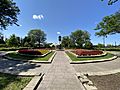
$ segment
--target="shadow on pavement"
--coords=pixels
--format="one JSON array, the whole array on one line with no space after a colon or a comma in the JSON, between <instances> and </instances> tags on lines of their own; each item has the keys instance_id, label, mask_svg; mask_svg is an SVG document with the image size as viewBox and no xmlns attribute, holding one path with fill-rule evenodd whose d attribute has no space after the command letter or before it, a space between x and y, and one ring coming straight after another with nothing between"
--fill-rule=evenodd
<instances>
[{"instance_id":1,"label":"shadow on pavement","mask_svg":"<svg viewBox=\"0 0 120 90\"><path fill-rule=\"evenodd\" d=\"M21 73L22 72L26 72L31 69L35 69L36 68L41 67L41 65L38 65L34 63L33 65L33 63L18 61L14 61L5 59L1 57L0 58L0 72L6 73L17 74Z\"/></svg>"}]
</instances>

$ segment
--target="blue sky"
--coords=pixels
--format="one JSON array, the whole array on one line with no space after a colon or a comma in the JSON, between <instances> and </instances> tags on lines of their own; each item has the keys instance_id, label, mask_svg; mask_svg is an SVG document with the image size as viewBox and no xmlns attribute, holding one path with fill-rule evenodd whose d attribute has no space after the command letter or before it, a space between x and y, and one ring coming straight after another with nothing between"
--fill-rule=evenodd
<instances>
[{"instance_id":1,"label":"blue sky","mask_svg":"<svg viewBox=\"0 0 120 90\"><path fill-rule=\"evenodd\" d=\"M119 1L111 6L108 6L107 3L108 0L103 1L105 2L100 2L100 0L14 0L17 4L19 7L21 11L19 16L18 17L19 20L18 23L19 24L23 26L18 27L14 25L13 26L9 26L7 30L1 32L6 36L4 37L8 37L12 34L16 34L18 36L23 37L27 35L28 31L29 31L32 29L40 29L44 31L47 35L47 42L50 42L57 43L57 32L61 32L61 35L64 36L72 34L70 33L78 29L85 30L87 30L91 35L91 41L93 44L102 43L102 37L99 37L95 36L95 32L97 32L93 29L97 26L95 25L100 22L104 16L106 16L114 13L120 9L120 3ZM117 44L120 44L120 35L116 34L117 35L112 35L107 37L106 42L108 44L114 44L116 40ZM43 15L44 17L44 19L33 19L33 15Z\"/></svg>"}]
</instances>

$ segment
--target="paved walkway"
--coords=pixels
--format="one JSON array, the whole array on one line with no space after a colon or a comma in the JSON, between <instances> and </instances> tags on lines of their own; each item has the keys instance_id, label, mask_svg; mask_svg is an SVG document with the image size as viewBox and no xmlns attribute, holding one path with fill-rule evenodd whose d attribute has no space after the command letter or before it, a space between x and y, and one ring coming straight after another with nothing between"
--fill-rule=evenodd
<instances>
[{"instance_id":1,"label":"paved walkway","mask_svg":"<svg viewBox=\"0 0 120 90\"><path fill-rule=\"evenodd\" d=\"M40 85L39 84L38 90L71 90L82 90L82 86L80 82L78 80L75 75L76 72L85 73L91 73L96 74L100 72L113 72L120 72L120 57L117 59L112 61L96 63L80 64L70 64L67 57L65 56L64 51L57 51L57 54L54 59L52 63L53 64L48 64L32 63L17 61L13 61L5 59L4 60L1 56L0 59L0 72L16 74L25 75L39 75L41 73L45 73L44 79L43 80ZM120 56L120 52L112 52L119 56Z\"/></svg>"},{"instance_id":2,"label":"paved walkway","mask_svg":"<svg viewBox=\"0 0 120 90\"><path fill-rule=\"evenodd\" d=\"M71 65L75 68L76 72L85 73L92 74L90 75L95 75L102 74L100 75L104 74L102 75L106 74L120 72L120 57L112 61L102 62L97 63L93 63L79 64L73 64ZM119 56L120 56L120 52L110 52L115 54Z\"/></svg>"},{"instance_id":3,"label":"paved walkway","mask_svg":"<svg viewBox=\"0 0 120 90\"><path fill-rule=\"evenodd\" d=\"M18 75L25 75L23 76L28 75L26 76L31 75L39 75L41 73L46 73L48 69L50 66L50 64L45 64L37 63L33 63L18 61L14 61L5 59L1 57L0 58L0 72L13 74Z\"/></svg>"},{"instance_id":4,"label":"paved walkway","mask_svg":"<svg viewBox=\"0 0 120 90\"><path fill-rule=\"evenodd\" d=\"M76 72L75 71L73 67L71 66L73 65L70 65L68 58L65 56L64 51L57 51L57 54L54 59L52 64L51 65L51 66L45 75L43 80L39 86L37 90L84 90L83 86L82 85L79 81L75 75Z\"/></svg>"}]
</instances>

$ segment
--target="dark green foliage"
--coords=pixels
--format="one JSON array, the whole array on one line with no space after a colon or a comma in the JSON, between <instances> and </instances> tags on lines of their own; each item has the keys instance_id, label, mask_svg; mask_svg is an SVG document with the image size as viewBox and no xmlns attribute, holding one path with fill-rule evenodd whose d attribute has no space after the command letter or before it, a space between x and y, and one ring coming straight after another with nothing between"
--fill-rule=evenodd
<instances>
[{"instance_id":1,"label":"dark green foliage","mask_svg":"<svg viewBox=\"0 0 120 90\"><path fill-rule=\"evenodd\" d=\"M87 49L93 49L93 45L90 41L86 41L88 42L85 42L84 48Z\"/></svg>"},{"instance_id":2,"label":"dark green foliage","mask_svg":"<svg viewBox=\"0 0 120 90\"><path fill-rule=\"evenodd\" d=\"M44 33L45 32L39 29L33 29L35 30L30 30L28 33L28 37L30 40L31 45L35 46L33 45L38 44L40 48L41 44L43 44L45 42L46 38L46 34Z\"/></svg>"},{"instance_id":3,"label":"dark green foliage","mask_svg":"<svg viewBox=\"0 0 120 90\"><path fill-rule=\"evenodd\" d=\"M12 1L14 0L0 0L0 28L1 30L6 29L7 26L15 24L18 25L17 22L18 21L17 16L18 15L20 11L18 7L17 7L15 2Z\"/></svg>"},{"instance_id":4,"label":"dark green foliage","mask_svg":"<svg viewBox=\"0 0 120 90\"><path fill-rule=\"evenodd\" d=\"M14 35L16 34L12 34L8 40L7 40L6 44L11 47L17 47L19 44L16 36Z\"/></svg>"},{"instance_id":5,"label":"dark green foliage","mask_svg":"<svg viewBox=\"0 0 120 90\"><path fill-rule=\"evenodd\" d=\"M96 35L101 36L105 36L113 34L120 33L120 9L119 11L114 14L113 14L109 16L105 16L99 24L98 23L95 29L96 30L101 30L98 32L96 32Z\"/></svg>"},{"instance_id":6,"label":"dark green foliage","mask_svg":"<svg viewBox=\"0 0 120 90\"><path fill-rule=\"evenodd\" d=\"M71 44L71 40L69 36L64 36L62 39L62 46L66 48L70 48Z\"/></svg>"},{"instance_id":7,"label":"dark green foliage","mask_svg":"<svg viewBox=\"0 0 120 90\"><path fill-rule=\"evenodd\" d=\"M103 44L98 43L97 47L100 48L104 48L106 46Z\"/></svg>"},{"instance_id":8,"label":"dark green foliage","mask_svg":"<svg viewBox=\"0 0 120 90\"><path fill-rule=\"evenodd\" d=\"M23 38L22 41L22 45L26 47L32 47L34 45L32 45L30 37L27 37L27 36Z\"/></svg>"},{"instance_id":9,"label":"dark green foliage","mask_svg":"<svg viewBox=\"0 0 120 90\"><path fill-rule=\"evenodd\" d=\"M0 44L5 44L4 38L2 33L0 33Z\"/></svg>"},{"instance_id":10,"label":"dark green foliage","mask_svg":"<svg viewBox=\"0 0 120 90\"><path fill-rule=\"evenodd\" d=\"M3 37L1 37L0 40L0 44L5 44L5 40L4 42Z\"/></svg>"},{"instance_id":11,"label":"dark green foliage","mask_svg":"<svg viewBox=\"0 0 120 90\"><path fill-rule=\"evenodd\" d=\"M100 48L100 50L111 51L120 51L120 48Z\"/></svg>"},{"instance_id":12,"label":"dark green foliage","mask_svg":"<svg viewBox=\"0 0 120 90\"><path fill-rule=\"evenodd\" d=\"M70 37L72 42L72 45L78 48L82 48L84 43L88 41L90 41L90 35L87 31L77 30L76 31L71 33Z\"/></svg>"},{"instance_id":13,"label":"dark green foliage","mask_svg":"<svg viewBox=\"0 0 120 90\"><path fill-rule=\"evenodd\" d=\"M96 32L96 35L99 36L103 36L103 43L105 46L105 38L109 35L113 34L120 33L120 9L119 11L114 14L113 14L109 16L105 16L99 24L98 23L95 29L95 30L99 30L99 32Z\"/></svg>"},{"instance_id":14,"label":"dark green foliage","mask_svg":"<svg viewBox=\"0 0 120 90\"><path fill-rule=\"evenodd\" d=\"M89 32L81 30L77 30L73 32L72 32L70 36L64 36L62 39L62 46L66 48L83 48L83 46L86 42L90 42L90 36ZM92 45L91 44L91 46L92 46Z\"/></svg>"},{"instance_id":15,"label":"dark green foliage","mask_svg":"<svg viewBox=\"0 0 120 90\"><path fill-rule=\"evenodd\" d=\"M24 49L30 49L27 47L18 47L20 48L16 47L12 47L6 48L3 46L4 47L0 48L0 51L14 51ZM32 49L32 48L31 47L31 49Z\"/></svg>"},{"instance_id":16,"label":"dark green foliage","mask_svg":"<svg viewBox=\"0 0 120 90\"><path fill-rule=\"evenodd\" d=\"M7 45L5 44L0 44L0 47L7 47Z\"/></svg>"},{"instance_id":17,"label":"dark green foliage","mask_svg":"<svg viewBox=\"0 0 120 90\"><path fill-rule=\"evenodd\" d=\"M52 48L53 44L54 43L45 43L45 48Z\"/></svg>"}]
</instances>

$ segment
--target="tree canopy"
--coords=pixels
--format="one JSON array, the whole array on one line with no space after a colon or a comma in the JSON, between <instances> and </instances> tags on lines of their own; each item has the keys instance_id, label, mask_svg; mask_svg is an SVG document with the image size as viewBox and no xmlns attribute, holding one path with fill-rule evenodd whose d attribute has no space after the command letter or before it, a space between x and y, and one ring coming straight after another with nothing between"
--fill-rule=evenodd
<instances>
[{"instance_id":1,"label":"tree canopy","mask_svg":"<svg viewBox=\"0 0 120 90\"><path fill-rule=\"evenodd\" d=\"M105 16L99 24L98 23L95 29L96 30L101 30L98 32L96 32L96 35L101 36L105 36L113 34L120 33L120 9L119 11L114 14L113 14L109 16Z\"/></svg>"},{"instance_id":2,"label":"tree canopy","mask_svg":"<svg viewBox=\"0 0 120 90\"><path fill-rule=\"evenodd\" d=\"M19 42L16 36L14 35L16 34L12 34L9 39L8 38L6 42L8 46L15 47L19 46Z\"/></svg>"},{"instance_id":3,"label":"tree canopy","mask_svg":"<svg viewBox=\"0 0 120 90\"><path fill-rule=\"evenodd\" d=\"M35 30L30 30L28 33L28 37L30 38L31 42L31 44L32 42L34 46L35 42L37 44L38 42L40 48L40 45L44 43L46 39L46 34L44 33L45 32L39 29L33 29Z\"/></svg>"},{"instance_id":4,"label":"tree canopy","mask_svg":"<svg viewBox=\"0 0 120 90\"><path fill-rule=\"evenodd\" d=\"M18 13L19 15L20 9L18 7L18 5L17 7L15 2L12 1L14 0L0 0L0 28L1 30L6 29L7 26L12 25L14 24L19 26L17 23L18 19L17 18Z\"/></svg>"},{"instance_id":5,"label":"tree canopy","mask_svg":"<svg viewBox=\"0 0 120 90\"><path fill-rule=\"evenodd\" d=\"M62 39L62 46L66 48L70 48L71 42L71 40L69 36L64 36Z\"/></svg>"},{"instance_id":6,"label":"tree canopy","mask_svg":"<svg viewBox=\"0 0 120 90\"><path fill-rule=\"evenodd\" d=\"M76 31L71 33L70 37L72 42L73 42L73 45L79 48L82 48L84 43L85 43L85 42L90 40L90 34L86 31L80 30L76 30Z\"/></svg>"},{"instance_id":7,"label":"tree canopy","mask_svg":"<svg viewBox=\"0 0 120 90\"><path fill-rule=\"evenodd\" d=\"M83 46L88 40L90 43L90 36L89 32L82 30L77 30L73 32L70 34L72 35L66 36L65 35L62 39L62 46L66 48L71 48L69 47L78 48L83 48Z\"/></svg>"}]
</instances>

